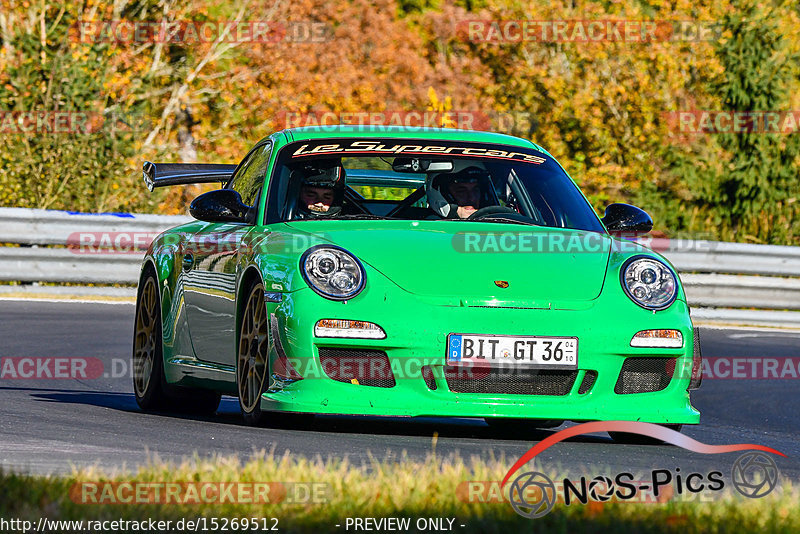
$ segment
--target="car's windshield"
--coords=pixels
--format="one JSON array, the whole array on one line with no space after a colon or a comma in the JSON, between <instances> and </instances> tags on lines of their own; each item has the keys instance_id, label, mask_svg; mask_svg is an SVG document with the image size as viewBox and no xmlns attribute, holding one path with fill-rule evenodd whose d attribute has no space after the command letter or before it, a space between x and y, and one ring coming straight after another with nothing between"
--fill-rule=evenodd
<instances>
[{"instance_id":1,"label":"car's windshield","mask_svg":"<svg viewBox=\"0 0 800 534\"><path fill-rule=\"evenodd\" d=\"M274 220L289 221L304 220L367 219L431 220L523 224L603 232L603 228L593 210L558 164L549 156L539 150L507 146L458 142L378 139L362 140L343 139L292 143L281 150L270 184L270 204L267 210L276 215Z\"/></svg>"}]
</instances>

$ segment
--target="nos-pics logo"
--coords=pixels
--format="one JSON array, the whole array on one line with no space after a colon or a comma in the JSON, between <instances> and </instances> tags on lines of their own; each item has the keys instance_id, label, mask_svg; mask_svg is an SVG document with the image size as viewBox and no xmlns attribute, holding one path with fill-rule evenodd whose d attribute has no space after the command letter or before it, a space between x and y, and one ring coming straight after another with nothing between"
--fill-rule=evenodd
<instances>
[{"instance_id":1,"label":"nos-pics logo","mask_svg":"<svg viewBox=\"0 0 800 534\"><path fill-rule=\"evenodd\" d=\"M509 486L509 500L512 507L518 514L531 519L542 517L551 511L558 499L570 506L574 501L585 505L589 499L599 502L605 502L614 498L624 501L636 498L639 491L651 489L656 497L667 485L679 494L706 491L721 491L725 485L721 471L712 471L706 474L654 469L649 481L633 481L632 473L619 473L614 478L602 475L587 481L584 476L578 481L564 479L558 486L546 474L536 471L527 471L515 477ZM702 454L716 454L740 451L747 451L735 460L730 475L731 483L738 492L747 498L761 498L771 493L778 484L779 472L777 465L768 453L786 456L781 452L765 446L753 444L712 445L702 443L673 430L651 423L615 421L580 424L553 434L530 449L512 466L501 483L503 487L523 465L553 444L573 436L602 431L616 431L644 435Z\"/></svg>"}]
</instances>

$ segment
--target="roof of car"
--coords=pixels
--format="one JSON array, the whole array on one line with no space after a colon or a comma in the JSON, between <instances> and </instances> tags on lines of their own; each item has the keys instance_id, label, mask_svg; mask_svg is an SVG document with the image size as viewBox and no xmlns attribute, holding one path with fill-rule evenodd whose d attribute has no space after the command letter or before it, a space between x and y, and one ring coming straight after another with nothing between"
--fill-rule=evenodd
<instances>
[{"instance_id":1,"label":"roof of car","mask_svg":"<svg viewBox=\"0 0 800 534\"><path fill-rule=\"evenodd\" d=\"M498 133L450 128L437 128L390 126L358 125L331 125L329 126L311 126L285 129L283 132L289 141L296 141L331 138L357 138L361 137L384 138L437 140L460 141L509 145L546 151L534 143L526 139Z\"/></svg>"}]
</instances>

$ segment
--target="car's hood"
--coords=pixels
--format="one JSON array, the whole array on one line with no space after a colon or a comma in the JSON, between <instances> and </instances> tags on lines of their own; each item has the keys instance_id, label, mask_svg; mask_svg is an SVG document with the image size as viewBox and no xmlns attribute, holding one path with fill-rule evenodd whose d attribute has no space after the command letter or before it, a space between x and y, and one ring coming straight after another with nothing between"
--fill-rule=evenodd
<instances>
[{"instance_id":1,"label":"car's hood","mask_svg":"<svg viewBox=\"0 0 800 534\"><path fill-rule=\"evenodd\" d=\"M347 250L408 292L427 297L456 296L468 304L495 299L502 301L525 303L538 307L561 301L587 301L596 298L602 291L611 243L609 236L592 232L505 224L450 221L379 221L342 221L290 223L296 229L311 233Z\"/></svg>"}]
</instances>

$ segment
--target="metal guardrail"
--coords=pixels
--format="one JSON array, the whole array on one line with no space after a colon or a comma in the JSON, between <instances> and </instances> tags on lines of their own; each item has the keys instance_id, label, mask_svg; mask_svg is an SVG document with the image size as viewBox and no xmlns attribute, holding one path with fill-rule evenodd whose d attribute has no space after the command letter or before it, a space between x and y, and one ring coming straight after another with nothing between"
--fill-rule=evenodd
<instances>
[{"instance_id":1,"label":"metal guardrail","mask_svg":"<svg viewBox=\"0 0 800 534\"><path fill-rule=\"evenodd\" d=\"M86 253L66 246L80 245L82 237L105 236L112 240L120 236L128 240L133 236L153 237L165 229L194 220L186 216L122 214L86 214L58 211L15 208L0 208L0 242L17 246L0 246L0 280L4 281L103 284L136 284L141 260L141 253ZM682 241L674 249L669 241L652 242L654 247L667 257L681 274L694 319L709 322L800 327L800 247L743 244L708 241ZM138 244L140 249L149 244L146 239Z\"/></svg>"},{"instance_id":2,"label":"metal guardrail","mask_svg":"<svg viewBox=\"0 0 800 534\"><path fill-rule=\"evenodd\" d=\"M769 245L760 245L706 241L681 242L681 250L673 251L667 250L665 254L681 272L722 273L745 275L757 275L787 277L800 277L800 247ZM682 250L688 247L688 251Z\"/></svg>"},{"instance_id":3,"label":"metal guardrail","mask_svg":"<svg viewBox=\"0 0 800 534\"><path fill-rule=\"evenodd\" d=\"M88 214L63 211L17 208L0 208L0 243L22 246L0 246L0 281L72 283L135 284L138 278L142 255L138 253L119 253L115 254L82 252L73 248L66 248L68 244L80 245L82 236L88 236L99 242L102 234L112 240L119 235L131 240L131 245L139 244L142 250L149 244L148 237L153 237L165 229L191 221L192 217L136 214ZM133 243L133 238L141 238L141 243Z\"/></svg>"},{"instance_id":4,"label":"metal guardrail","mask_svg":"<svg viewBox=\"0 0 800 534\"><path fill-rule=\"evenodd\" d=\"M769 309L774 310L800 310L800 279L790 278L712 274L689 274L683 273L681 277L686 291L688 300L692 306Z\"/></svg>"},{"instance_id":5,"label":"metal guardrail","mask_svg":"<svg viewBox=\"0 0 800 534\"><path fill-rule=\"evenodd\" d=\"M192 217L159 215L118 213L102 214L90 214L62 211L20 208L0 208L0 243L32 245L64 245L71 239L78 238L80 233L112 232L149 233L157 234L168 228L191 221Z\"/></svg>"}]
</instances>

